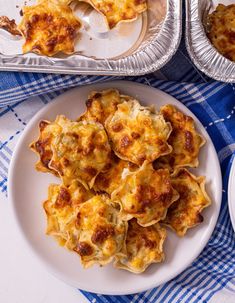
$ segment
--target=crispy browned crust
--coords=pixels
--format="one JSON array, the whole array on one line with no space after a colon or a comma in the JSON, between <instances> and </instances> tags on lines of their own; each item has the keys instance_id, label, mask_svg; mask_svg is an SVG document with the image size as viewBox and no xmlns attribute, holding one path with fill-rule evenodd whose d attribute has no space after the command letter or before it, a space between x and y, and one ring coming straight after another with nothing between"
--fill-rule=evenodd
<instances>
[{"instance_id":1,"label":"crispy browned crust","mask_svg":"<svg viewBox=\"0 0 235 303\"><path fill-rule=\"evenodd\" d=\"M146 161L151 162L161 156L168 154L172 151L172 147L167 142L172 129L170 123L165 121L162 115L159 115L153 112L150 108L141 106L137 100L132 99L118 105L118 108L114 115L108 118L105 123L105 127L109 137L112 148L117 156L122 159L133 163L140 166Z\"/></svg>"},{"instance_id":2,"label":"crispy browned crust","mask_svg":"<svg viewBox=\"0 0 235 303\"><path fill-rule=\"evenodd\" d=\"M137 218L137 222L142 226L146 227L154 224L165 218L167 210L172 203L177 200L179 196L176 190L172 187L169 170L165 169L154 170L151 164L145 163L141 168L133 172L127 172L125 177L119 187L112 193L112 199L119 201L121 206L121 210L120 215L123 220L129 220L133 218Z\"/></svg>"},{"instance_id":3,"label":"crispy browned crust","mask_svg":"<svg viewBox=\"0 0 235 303\"><path fill-rule=\"evenodd\" d=\"M43 55L52 56L58 53L72 54L74 51L74 42L81 25L80 21L74 16L70 7L56 0L44 0L33 6L26 6L22 8L23 13L23 17L18 27L19 30L25 38L25 42L23 46L23 53L32 52Z\"/></svg>"},{"instance_id":4,"label":"crispy browned crust","mask_svg":"<svg viewBox=\"0 0 235 303\"><path fill-rule=\"evenodd\" d=\"M112 154L112 160L109 167L107 171L103 173L100 173L96 178L93 189L98 192L105 192L109 194L111 197L111 195L120 185L123 181L123 177L122 176L124 172L125 168L131 171L135 171L139 167L132 163L120 159L114 154Z\"/></svg>"},{"instance_id":5,"label":"crispy browned crust","mask_svg":"<svg viewBox=\"0 0 235 303\"><path fill-rule=\"evenodd\" d=\"M77 216L77 227L80 231L80 236L73 250L79 254L83 265L86 268L96 263L103 265L110 263L114 257L123 247L126 235L127 228L127 224L120 219L118 215L118 211L107 196L103 195L97 195L80 206Z\"/></svg>"},{"instance_id":6,"label":"crispy browned crust","mask_svg":"<svg viewBox=\"0 0 235 303\"><path fill-rule=\"evenodd\" d=\"M70 238L71 235L79 235L76 226L77 218L76 216L80 205L88 200L93 197L94 193L84 188L82 184L77 181L73 181L71 185L67 187L62 184L61 185L55 184L50 184L48 190L48 198L43 204L47 219L47 223L46 234L54 237L58 241L60 245L70 248L73 242Z\"/></svg>"},{"instance_id":7,"label":"crispy browned crust","mask_svg":"<svg viewBox=\"0 0 235 303\"><path fill-rule=\"evenodd\" d=\"M17 25L14 19L10 20L7 16L0 16L0 28L1 28L7 31L13 35L17 36L18 35L20 36L21 34L19 30L17 29Z\"/></svg>"},{"instance_id":8,"label":"crispy browned crust","mask_svg":"<svg viewBox=\"0 0 235 303\"><path fill-rule=\"evenodd\" d=\"M145 271L148 266L153 263L158 263L163 261L164 259L163 245L166 238L166 230L157 223L148 227L143 227L138 224L134 218L128 222L128 228L125 245L123 247L122 251L116 255L114 265L114 267L127 270L133 273L139 274Z\"/></svg>"},{"instance_id":9,"label":"crispy browned crust","mask_svg":"<svg viewBox=\"0 0 235 303\"><path fill-rule=\"evenodd\" d=\"M98 0L79 0L79 1L88 3L92 6L99 12L105 16L107 24L110 29L114 28L118 23L123 22L128 22L136 20L139 14L140 14L147 10L147 0L129 0L121 1L117 0L113 1L102 0L96 1Z\"/></svg>"},{"instance_id":10,"label":"crispy browned crust","mask_svg":"<svg viewBox=\"0 0 235 303\"><path fill-rule=\"evenodd\" d=\"M185 235L188 229L193 227L203 222L203 218L201 214L202 210L207 207L211 204L211 200L207 194L205 187L205 177L201 176L197 177L191 173L187 169L179 168L172 174L171 178L173 187L177 190L180 196L178 200L172 204L169 208L165 219L163 222L174 230L181 237Z\"/></svg>"},{"instance_id":11,"label":"crispy browned crust","mask_svg":"<svg viewBox=\"0 0 235 303\"><path fill-rule=\"evenodd\" d=\"M53 155L48 166L58 172L65 185L69 185L74 179L79 180L86 188L92 188L94 184L96 176L101 172L106 171L111 159L111 150L106 132L101 124L93 121L85 121L75 122L68 119L63 116L57 116L55 123L61 127L61 133L53 140L52 149Z\"/></svg>"},{"instance_id":12,"label":"crispy browned crust","mask_svg":"<svg viewBox=\"0 0 235 303\"><path fill-rule=\"evenodd\" d=\"M86 107L87 107L86 111L83 115L79 117L78 121L82 120L100 122L103 126L108 117L109 117L113 115L117 109L117 105L123 102L119 93L118 90L114 89L107 89L109 90L97 91L93 91L90 93L86 102Z\"/></svg>"},{"instance_id":13,"label":"crispy browned crust","mask_svg":"<svg viewBox=\"0 0 235 303\"><path fill-rule=\"evenodd\" d=\"M205 139L199 134L195 127L194 121L191 117L186 115L177 109L175 106L169 104L161 107L160 111L164 117L166 121L171 123L172 127L172 131L170 136L168 140L173 149L171 153L167 155L163 156L159 158L154 162L154 166L156 169L161 168L167 168L171 171L179 167L197 167L199 164L198 156L201 148L205 143Z\"/></svg>"},{"instance_id":14,"label":"crispy browned crust","mask_svg":"<svg viewBox=\"0 0 235 303\"><path fill-rule=\"evenodd\" d=\"M51 146L53 138L54 138L54 134L46 131L47 126L52 122L46 120L42 120L39 124L39 136L37 140L32 142L30 145L31 150L37 154L38 154L39 158L39 159L35 165L36 170L42 172L49 172L57 176L58 176L58 172L55 170L49 167L49 164L53 155Z\"/></svg>"}]
</instances>

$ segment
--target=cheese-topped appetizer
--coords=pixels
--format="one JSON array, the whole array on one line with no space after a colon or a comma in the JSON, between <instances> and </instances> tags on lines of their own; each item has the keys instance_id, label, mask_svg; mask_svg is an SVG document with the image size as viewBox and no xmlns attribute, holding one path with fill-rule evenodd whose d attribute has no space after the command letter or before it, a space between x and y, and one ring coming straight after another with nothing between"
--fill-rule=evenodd
<instances>
[{"instance_id":1,"label":"cheese-topped appetizer","mask_svg":"<svg viewBox=\"0 0 235 303\"><path fill-rule=\"evenodd\" d=\"M74 52L74 44L81 26L81 22L75 16L69 6L59 1L53 0L41 0L36 5L30 6L26 6L22 8L23 16L18 28L24 37L25 41L23 47L23 53L34 52L41 55L52 56L58 53L71 54Z\"/></svg>"},{"instance_id":2,"label":"cheese-topped appetizer","mask_svg":"<svg viewBox=\"0 0 235 303\"><path fill-rule=\"evenodd\" d=\"M166 230L158 223L144 228L137 223L135 219L133 219L128 222L128 228L126 240L125 245L120 253L116 255L114 265L117 268L124 269L137 274L144 272L149 265L153 263L158 263L163 261L164 259L163 245L166 237Z\"/></svg>"},{"instance_id":3,"label":"cheese-topped appetizer","mask_svg":"<svg viewBox=\"0 0 235 303\"><path fill-rule=\"evenodd\" d=\"M203 217L201 214L202 210L210 205L211 201L205 190L205 177L201 176L197 177L195 176L186 169L180 168L174 172L171 179L173 187L176 189L180 196L178 200L168 208L167 215L163 222L169 226L180 236L184 236L188 229L193 227L203 222Z\"/></svg>"},{"instance_id":4,"label":"cheese-topped appetizer","mask_svg":"<svg viewBox=\"0 0 235 303\"><path fill-rule=\"evenodd\" d=\"M110 0L80 0L80 1L89 3L92 6L99 12L104 15L107 22L108 27L111 29L115 27L118 23L123 22L129 22L135 20L142 13L147 10L147 0L114 0L116 1Z\"/></svg>"},{"instance_id":5,"label":"cheese-topped appetizer","mask_svg":"<svg viewBox=\"0 0 235 303\"><path fill-rule=\"evenodd\" d=\"M122 159L133 163L139 165L143 164L144 161L151 162L163 155L169 154L172 150L172 148L167 142L172 129L170 123L165 121L164 117L162 115L152 112L150 108L141 106L138 101L134 100L126 101L118 105L117 109L113 116L107 119L105 123L105 128L109 136L112 148L117 156Z\"/></svg>"}]
</instances>

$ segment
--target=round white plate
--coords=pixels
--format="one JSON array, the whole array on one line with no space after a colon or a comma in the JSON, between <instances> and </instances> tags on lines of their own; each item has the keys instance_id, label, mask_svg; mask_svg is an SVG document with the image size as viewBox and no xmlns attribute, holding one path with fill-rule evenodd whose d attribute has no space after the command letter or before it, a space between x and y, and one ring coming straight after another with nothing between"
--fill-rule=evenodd
<instances>
[{"instance_id":1,"label":"round white plate","mask_svg":"<svg viewBox=\"0 0 235 303\"><path fill-rule=\"evenodd\" d=\"M234 192L235 186L235 156L234 156L230 172L228 186L228 203L230 216L232 224L235 233L235 190Z\"/></svg>"},{"instance_id":2,"label":"round white plate","mask_svg":"<svg viewBox=\"0 0 235 303\"><path fill-rule=\"evenodd\" d=\"M117 81L107 83L97 84L73 89L58 97L51 103L38 112L27 126L15 150L9 172L9 196L18 225L23 235L36 255L53 274L71 285L80 289L97 293L117 295L135 293L149 289L168 281L180 273L194 261L209 240L215 226L220 209L222 188L220 167L215 149L211 140L201 123L187 108L174 98L159 90L140 84L124 81ZM78 255L58 246L53 238L45 235L46 219L41 203L47 198L47 188L50 183L60 183L58 179L49 174L37 172L33 167L38 157L27 147L38 135L38 124L41 119L53 120L59 114L63 114L72 119L77 118L85 109L85 101L90 90L100 90L108 88L116 88L125 94L133 96L140 100L142 104L147 105L155 104L157 108L167 103L175 105L186 114L193 117L199 130L208 142L202 149L200 155L200 167L194 171L199 175L205 175L207 179L207 190L212 200L212 205L203 212L204 222L198 226L190 230L184 238L179 238L169 230L164 247L166 257L164 263L154 264L147 269L145 273L138 275L122 270L114 269L111 264L104 267L94 266L88 269L82 269Z\"/></svg>"}]
</instances>

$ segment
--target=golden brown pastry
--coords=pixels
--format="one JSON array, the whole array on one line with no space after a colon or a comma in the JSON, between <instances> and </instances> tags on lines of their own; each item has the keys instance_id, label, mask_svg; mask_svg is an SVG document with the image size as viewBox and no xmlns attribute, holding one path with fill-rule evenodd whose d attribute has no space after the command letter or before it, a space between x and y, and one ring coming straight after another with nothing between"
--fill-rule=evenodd
<instances>
[{"instance_id":1,"label":"golden brown pastry","mask_svg":"<svg viewBox=\"0 0 235 303\"><path fill-rule=\"evenodd\" d=\"M123 222L119 216L119 210L113 205L108 197L104 195L95 195L93 198L82 204L77 215L76 225L79 232L79 237L73 250L80 255L82 264L86 268L96 263L103 265L111 262L116 254L120 251L124 243L126 235L127 226L126 222Z\"/></svg>"},{"instance_id":2,"label":"golden brown pastry","mask_svg":"<svg viewBox=\"0 0 235 303\"><path fill-rule=\"evenodd\" d=\"M111 195L120 185L123 182L124 178L123 173L125 173L125 170L134 171L138 169L138 166L134 165L134 164L127 161L122 160L113 154L112 156L112 160L110 166L110 167L106 172L102 173L99 174L96 178L93 189L98 192L105 192L109 194L111 197Z\"/></svg>"},{"instance_id":3,"label":"golden brown pastry","mask_svg":"<svg viewBox=\"0 0 235 303\"><path fill-rule=\"evenodd\" d=\"M172 187L169 170L165 169L154 170L151 164L144 163L144 165L134 172L126 172L126 175L118 188L112 193L112 199L119 201L121 208L120 216L124 220L129 220L136 217L138 224L145 227L154 224L165 218L167 211L171 204L179 198L177 191Z\"/></svg>"},{"instance_id":4,"label":"golden brown pastry","mask_svg":"<svg viewBox=\"0 0 235 303\"><path fill-rule=\"evenodd\" d=\"M168 140L173 149L171 153L165 156L160 157L155 161L154 166L156 168L167 168L172 171L178 167L182 167L186 166L191 167L197 167L199 163L198 157L200 149L205 143L205 139L201 136L195 128L194 120L180 111L174 106L169 104L161 107L160 111L166 121L171 123L172 127L172 132Z\"/></svg>"},{"instance_id":5,"label":"golden brown pastry","mask_svg":"<svg viewBox=\"0 0 235 303\"><path fill-rule=\"evenodd\" d=\"M43 204L44 209L47 217L47 223L46 234L55 237L59 244L68 248L70 248L71 240L71 235L78 235L78 231L75 225L77 219L77 215L78 209L80 205L94 196L95 195L91 191L84 188L82 184L77 181L73 181L71 185L67 187L63 185L54 184L50 184L48 190L48 198Z\"/></svg>"},{"instance_id":6,"label":"golden brown pastry","mask_svg":"<svg viewBox=\"0 0 235 303\"><path fill-rule=\"evenodd\" d=\"M172 148L167 142L172 129L170 123L166 122L163 116L152 112L150 108L141 106L138 101L132 99L119 104L117 109L113 116L108 118L105 123L105 128L108 134L111 144L111 146L117 156L122 159L133 163L137 165L142 165L144 161L151 162L163 155L169 154L172 150Z\"/></svg>"},{"instance_id":7,"label":"golden brown pastry","mask_svg":"<svg viewBox=\"0 0 235 303\"><path fill-rule=\"evenodd\" d=\"M235 61L235 4L231 4L227 6L223 4L219 4L214 12L211 13L208 17L209 30L208 37L214 46L223 56L232 61Z\"/></svg>"},{"instance_id":8,"label":"golden brown pastry","mask_svg":"<svg viewBox=\"0 0 235 303\"><path fill-rule=\"evenodd\" d=\"M107 89L109 90L97 91L92 91L89 95L86 104L87 109L85 113L77 120L81 121L79 120L93 121L101 123L103 126L108 117L109 117L113 115L117 109L117 105L121 103L122 101L119 93L118 90L114 89Z\"/></svg>"},{"instance_id":9,"label":"golden brown pastry","mask_svg":"<svg viewBox=\"0 0 235 303\"><path fill-rule=\"evenodd\" d=\"M54 139L51 146L52 152L52 157L48 167L58 172L65 185L69 185L74 179L78 180L86 187L92 188L96 177L100 172L107 171L111 160L111 151L107 135L102 125L92 121L88 122L84 121L77 122L71 121L63 116L57 116L55 123L60 126L61 130L59 134Z\"/></svg>"},{"instance_id":10,"label":"golden brown pastry","mask_svg":"<svg viewBox=\"0 0 235 303\"><path fill-rule=\"evenodd\" d=\"M23 46L23 53L32 52L43 55L52 56L58 53L71 54L74 52L74 43L81 25L80 21L74 15L70 7L63 3L55 0L41 0L36 5L30 6L26 6L22 8L23 13L23 17L18 27L19 30L25 38L25 42Z\"/></svg>"},{"instance_id":11,"label":"golden brown pastry","mask_svg":"<svg viewBox=\"0 0 235 303\"><path fill-rule=\"evenodd\" d=\"M153 263L158 263L163 261L164 259L163 245L166 238L166 230L157 223L153 225L147 227L143 227L138 224L135 219L131 219L133 220L128 221L128 228L126 240L125 245L120 253L116 254L114 265L117 268L124 269L137 274L144 272L149 265Z\"/></svg>"},{"instance_id":12,"label":"golden brown pastry","mask_svg":"<svg viewBox=\"0 0 235 303\"><path fill-rule=\"evenodd\" d=\"M61 130L60 126L56 124L58 123L48 121L46 120L42 120L39 124L39 131L40 133L38 139L30 144L30 148L36 153L38 154L39 158L39 159L35 166L36 170L43 172L49 172L58 175L57 171L56 171L48 166L51 160L52 156L52 142L54 138L60 134Z\"/></svg>"},{"instance_id":13,"label":"golden brown pastry","mask_svg":"<svg viewBox=\"0 0 235 303\"><path fill-rule=\"evenodd\" d=\"M186 169L180 168L175 171L171 178L173 187L176 189L180 196L178 200L172 204L169 208L165 219L163 222L169 226L180 236L184 236L188 229L193 227L197 225L203 221L203 218L201 214L202 210L210 205L211 203L210 199L207 194L205 188L205 177L201 176L197 177L191 173Z\"/></svg>"},{"instance_id":14,"label":"golden brown pastry","mask_svg":"<svg viewBox=\"0 0 235 303\"><path fill-rule=\"evenodd\" d=\"M99 12L105 16L108 25L110 29L114 28L118 23L125 21L129 21L129 22L134 20L137 19L138 15L142 13L147 10L147 0L114 0L116 1L110 0L78 0L80 1L89 3L92 6Z\"/></svg>"}]
</instances>

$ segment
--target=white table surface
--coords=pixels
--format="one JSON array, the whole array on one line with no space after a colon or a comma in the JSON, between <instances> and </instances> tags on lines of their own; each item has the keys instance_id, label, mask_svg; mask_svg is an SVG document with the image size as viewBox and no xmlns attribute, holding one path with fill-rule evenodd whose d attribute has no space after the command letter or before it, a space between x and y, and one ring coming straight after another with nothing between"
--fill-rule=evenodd
<instances>
[{"instance_id":1,"label":"white table surface","mask_svg":"<svg viewBox=\"0 0 235 303\"><path fill-rule=\"evenodd\" d=\"M71 303L87 303L88 301L78 290L68 286L54 277L49 273L46 270L35 258L22 238L18 229L12 219L9 203L8 203L7 199L0 195L0 250L0 303L54 303L52 302L60 303L64 302Z\"/></svg>"}]
</instances>

